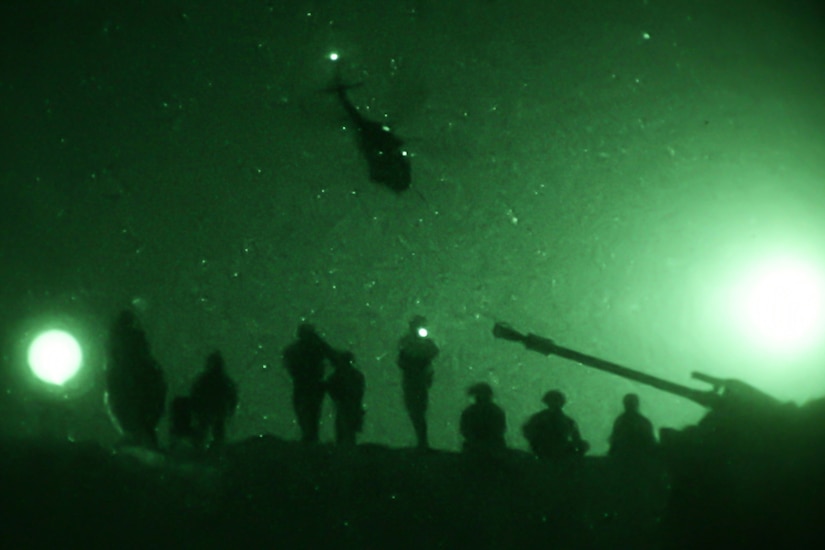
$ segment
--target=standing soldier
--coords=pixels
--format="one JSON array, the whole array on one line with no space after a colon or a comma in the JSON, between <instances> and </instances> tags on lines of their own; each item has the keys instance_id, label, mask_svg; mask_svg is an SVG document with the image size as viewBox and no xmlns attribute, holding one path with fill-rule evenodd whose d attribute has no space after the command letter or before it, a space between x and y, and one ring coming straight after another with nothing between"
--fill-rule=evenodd
<instances>
[{"instance_id":1,"label":"standing soldier","mask_svg":"<svg viewBox=\"0 0 825 550\"><path fill-rule=\"evenodd\" d=\"M609 456L614 457L632 458L652 454L656 447L656 441L652 424L649 419L639 412L640 403L638 395L629 392L623 397L624 412L616 418L610 438Z\"/></svg>"},{"instance_id":2,"label":"standing soldier","mask_svg":"<svg viewBox=\"0 0 825 550\"><path fill-rule=\"evenodd\" d=\"M546 409L533 415L523 427L523 434L528 441L534 454L540 458L553 459L561 459L580 456L584 455L589 448L589 444L581 438L576 422L562 411L566 401L564 394L558 390L551 390L545 394L542 400L547 407Z\"/></svg>"},{"instance_id":3,"label":"standing soldier","mask_svg":"<svg viewBox=\"0 0 825 550\"><path fill-rule=\"evenodd\" d=\"M135 314L128 310L123 309L109 331L108 348L108 358L105 375L106 382L105 403L112 419L122 434L125 443L156 448L158 444L156 430L158 424L164 412L167 387L162 370L156 360L152 357L146 336Z\"/></svg>"},{"instance_id":4,"label":"standing soldier","mask_svg":"<svg viewBox=\"0 0 825 550\"><path fill-rule=\"evenodd\" d=\"M201 444L205 443L211 435L210 447L218 448L222 446L225 440L226 424L229 417L234 414L238 404L237 388L235 384L226 373L224 359L219 351L215 351L208 357L206 366L204 371L194 382L191 393L191 406L195 427Z\"/></svg>"},{"instance_id":5,"label":"standing soldier","mask_svg":"<svg viewBox=\"0 0 825 550\"><path fill-rule=\"evenodd\" d=\"M309 443L317 443L319 439L319 426L324 393L324 361L333 356L333 350L318 334L312 324L302 323L297 329L297 340L285 348L283 355L283 363L293 381L293 390L292 399L293 407L302 435L301 441Z\"/></svg>"},{"instance_id":6,"label":"standing soldier","mask_svg":"<svg viewBox=\"0 0 825 550\"><path fill-rule=\"evenodd\" d=\"M506 416L504 410L492 401L493 391L490 385L486 383L476 383L468 389L468 394L474 397L475 402L465 409L462 413L460 421L460 431L464 439L463 450L469 452L484 452L488 453L504 450L506 446L504 436L506 429Z\"/></svg>"},{"instance_id":7,"label":"standing soldier","mask_svg":"<svg viewBox=\"0 0 825 550\"><path fill-rule=\"evenodd\" d=\"M433 381L433 375L432 362L440 351L433 341L427 338L427 332L424 326L426 319L422 316L417 315L410 320L408 332L399 341L399 353L397 362L402 372L402 383L405 406L413 425L417 440L418 449L429 449L426 413L428 402L428 393Z\"/></svg>"},{"instance_id":8,"label":"standing soldier","mask_svg":"<svg viewBox=\"0 0 825 550\"><path fill-rule=\"evenodd\" d=\"M356 442L356 434L362 431L364 415L363 398L365 390L365 381L363 373L354 367L354 355L349 352L341 352L332 360L334 371L326 380L326 388L335 406L336 415L335 424L336 444L344 446L354 446Z\"/></svg>"}]
</instances>

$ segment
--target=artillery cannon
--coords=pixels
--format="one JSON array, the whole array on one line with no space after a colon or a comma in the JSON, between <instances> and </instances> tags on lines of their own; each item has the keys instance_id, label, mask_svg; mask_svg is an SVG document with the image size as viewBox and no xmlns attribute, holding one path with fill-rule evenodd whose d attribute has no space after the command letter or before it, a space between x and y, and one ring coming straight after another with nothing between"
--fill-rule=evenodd
<instances>
[{"instance_id":1,"label":"artillery cannon","mask_svg":"<svg viewBox=\"0 0 825 550\"><path fill-rule=\"evenodd\" d=\"M522 334L505 323L495 323L493 333L496 338L523 343L527 349L547 356L554 355L568 359L584 365L617 375L687 399L712 410L766 410L779 409L782 405L778 400L739 380L718 378L699 372L692 372L692 378L709 384L713 387L709 390L701 390L675 383L599 358L558 345L551 339L533 334Z\"/></svg>"},{"instance_id":2,"label":"artillery cannon","mask_svg":"<svg viewBox=\"0 0 825 550\"><path fill-rule=\"evenodd\" d=\"M718 378L698 372L692 373L692 378L711 385L711 389L702 390L674 383L589 355L556 344L553 340L533 334L522 334L505 323L496 323L493 330L494 337L522 343L527 349L543 354L559 356L691 400L709 410L698 424L680 429L664 428L660 430L660 454L670 474L671 496L664 527L669 548L751 548L763 546L804 547L812 540L822 541L825 535L822 516L809 510L819 510L825 498L825 476L822 472L822 460L825 455L825 399L815 400L799 407L792 403L783 403L740 380Z\"/></svg>"}]
</instances>

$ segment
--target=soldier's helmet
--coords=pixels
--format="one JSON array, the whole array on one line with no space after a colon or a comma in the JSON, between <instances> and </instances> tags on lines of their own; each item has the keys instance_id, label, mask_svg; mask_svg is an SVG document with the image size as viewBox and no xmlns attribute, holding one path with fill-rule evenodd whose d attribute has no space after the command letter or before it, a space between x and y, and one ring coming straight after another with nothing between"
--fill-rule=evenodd
<instances>
[{"instance_id":1,"label":"soldier's helmet","mask_svg":"<svg viewBox=\"0 0 825 550\"><path fill-rule=\"evenodd\" d=\"M623 403L625 410L632 412L639 411L640 403L638 395L633 393L627 393L623 399Z\"/></svg>"},{"instance_id":2,"label":"soldier's helmet","mask_svg":"<svg viewBox=\"0 0 825 550\"><path fill-rule=\"evenodd\" d=\"M551 408L556 408L560 409L564 406L566 402L566 398L562 391L556 390L550 390L543 396L542 401L546 405Z\"/></svg>"},{"instance_id":3,"label":"soldier's helmet","mask_svg":"<svg viewBox=\"0 0 825 550\"><path fill-rule=\"evenodd\" d=\"M486 383L482 382L473 385L468 388L468 395L475 397L479 401L488 401L492 400L493 395L493 391L490 385Z\"/></svg>"},{"instance_id":4,"label":"soldier's helmet","mask_svg":"<svg viewBox=\"0 0 825 550\"><path fill-rule=\"evenodd\" d=\"M310 340L317 337L317 333L315 328L313 324L307 323L301 323L298 327L297 331L297 335L300 340Z\"/></svg>"}]
</instances>

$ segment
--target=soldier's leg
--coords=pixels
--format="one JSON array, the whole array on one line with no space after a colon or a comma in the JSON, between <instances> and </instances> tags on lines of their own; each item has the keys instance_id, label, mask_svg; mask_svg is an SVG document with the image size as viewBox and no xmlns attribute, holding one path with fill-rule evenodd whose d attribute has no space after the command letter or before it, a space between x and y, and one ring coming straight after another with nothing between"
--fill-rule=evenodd
<instances>
[{"instance_id":1,"label":"soldier's leg","mask_svg":"<svg viewBox=\"0 0 825 550\"><path fill-rule=\"evenodd\" d=\"M307 416L309 441L314 442L319 442L319 437L321 414L323 402L325 394L323 388L313 388L308 395L308 407Z\"/></svg>"},{"instance_id":2,"label":"soldier's leg","mask_svg":"<svg viewBox=\"0 0 825 550\"><path fill-rule=\"evenodd\" d=\"M310 401L304 389L296 388L293 393L293 407L298 425L301 432L301 441L306 442L313 442L317 441L317 429L313 432L312 428L313 424L311 420L311 406Z\"/></svg>"},{"instance_id":3,"label":"soldier's leg","mask_svg":"<svg viewBox=\"0 0 825 550\"><path fill-rule=\"evenodd\" d=\"M341 446L346 444L347 434L346 418L343 412L339 410L336 410L335 417L335 437L336 445Z\"/></svg>"},{"instance_id":4,"label":"soldier's leg","mask_svg":"<svg viewBox=\"0 0 825 550\"><path fill-rule=\"evenodd\" d=\"M427 397L427 387L421 384L416 384L415 381L409 380L403 385L405 406L412 423L416 435L417 445L420 448L429 448L427 424L426 421Z\"/></svg>"},{"instance_id":5,"label":"soldier's leg","mask_svg":"<svg viewBox=\"0 0 825 550\"><path fill-rule=\"evenodd\" d=\"M217 447L223 445L225 440L225 421L224 417L214 418L213 425L213 440L212 445Z\"/></svg>"},{"instance_id":6,"label":"soldier's leg","mask_svg":"<svg viewBox=\"0 0 825 550\"><path fill-rule=\"evenodd\" d=\"M352 425L351 419L346 424L344 432L342 436L342 441L345 446L355 446L356 442L356 433Z\"/></svg>"},{"instance_id":7,"label":"soldier's leg","mask_svg":"<svg viewBox=\"0 0 825 550\"><path fill-rule=\"evenodd\" d=\"M348 407L344 420L344 429L343 440L345 445L354 446L356 443L356 435L360 419L358 415L360 412L352 407Z\"/></svg>"},{"instance_id":8,"label":"soldier's leg","mask_svg":"<svg viewBox=\"0 0 825 550\"><path fill-rule=\"evenodd\" d=\"M428 433L428 429L425 414L423 411L415 414L413 418L414 427L416 434L418 448L429 448Z\"/></svg>"}]
</instances>

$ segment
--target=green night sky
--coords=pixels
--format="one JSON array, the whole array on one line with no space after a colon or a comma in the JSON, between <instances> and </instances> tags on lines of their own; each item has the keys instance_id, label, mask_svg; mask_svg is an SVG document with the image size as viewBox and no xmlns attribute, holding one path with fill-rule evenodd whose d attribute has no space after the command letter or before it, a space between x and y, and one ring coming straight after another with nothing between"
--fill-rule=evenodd
<instances>
[{"instance_id":1,"label":"green night sky","mask_svg":"<svg viewBox=\"0 0 825 550\"><path fill-rule=\"evenodd\" d=\"M184 393L212 350L221 349L242 401L229 433L235 439L262 432L297 439L280 352L303 319L314 323L334 347L351 349L367 379L367 417L362 440L398 446L413 444L413 432L403 409L395 346L412 314L423 314L440 349L429 415L434 447L459 449L458 420L470 383L489 381L508 416L510 446L527 448L519 429L548 389L560 388L593 451L601 454L624 393L635 391L656 427L696 422L704 409L677 397L491 337L495 320L659 377L705 389L688 378L692 370L744 380L782 400L801 402L825 395L825 20L813 1L645 1L431 0L168 2L10 1L0 6L0 112L5 138L0 153L0 292L3 363L0 429L5 435L39 436L58 420L73 436L109 442L116 436L102 404L102 343L117 311L130 305L138 311L173 395ZM348 93L365 117L389 123L412 152L413 189L399 195L372 182L336 96L323 92L335 75L334 51L345 79L364 84ZM58 326L76 333L86 354L77 389L63 400L38 386L25 363L25 349L36 332ZM324 439L332 439L331 421L325 419Z\"/></svg>"}]
</instances>

